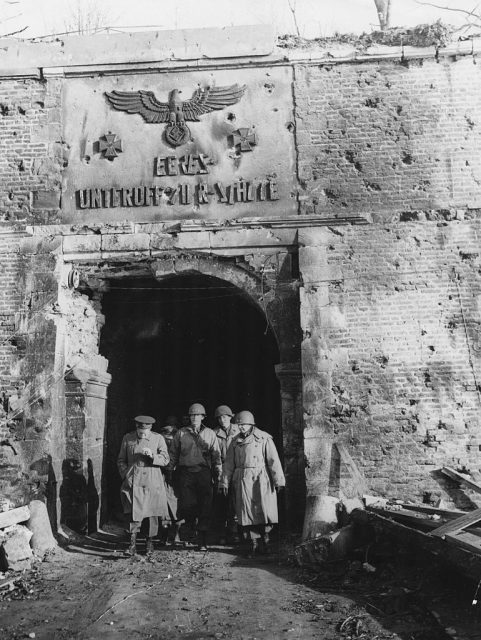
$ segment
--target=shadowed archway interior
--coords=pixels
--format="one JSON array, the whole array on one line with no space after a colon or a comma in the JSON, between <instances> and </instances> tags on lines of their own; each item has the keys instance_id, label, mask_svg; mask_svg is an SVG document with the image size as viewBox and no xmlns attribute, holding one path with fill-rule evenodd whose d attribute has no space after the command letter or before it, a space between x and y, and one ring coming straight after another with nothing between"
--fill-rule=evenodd
<instances>
[{"instance_id":1,"label":"shadowed archway interior","mask_svg":"<svg viewBox=\"0 0 481 640\"><path fill-rule=\"evenodd\" d=\"M153 415L159 427L168 415L176 415L180 421L192 402L201 402L207 409L206 423L211 427L215 406L227 403L235 412L244 409L252 410L259 426L273 435L277 445L281 448L279 384L273 366L280 361L277 342L263 312L247 295L230 283L214 277L196 274L170 277L162 280L132 278L112 281L109 292L104 295L102 309L106 320L101 336L100 351L108 360L112 381L108 391L106 449L103 478L103 521L120 510L119 494L120 480L116 466L116 460L123 435L133 428L133 417L138 414Z\"/></svg>"}]
</instances>

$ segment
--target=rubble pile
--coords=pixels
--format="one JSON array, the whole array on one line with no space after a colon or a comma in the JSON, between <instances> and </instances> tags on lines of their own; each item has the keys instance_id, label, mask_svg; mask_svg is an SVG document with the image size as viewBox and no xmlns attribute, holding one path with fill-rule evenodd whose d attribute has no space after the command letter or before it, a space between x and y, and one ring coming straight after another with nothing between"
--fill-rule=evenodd
<instances>
[{"instance_id":1,"label":"rubble pile","mask_svg":"<svg viewBox=\"0 0 481 640\"><path fill-rule=\"evenodd\" d=\"M34 499L31 504L11 509L8 501L3 501L0 506L0 565L0 571L23 571L31 568L34 557L41 558L48 552L54 549L57 545L52 533L44 503Z\"/></svg>"},{"instance_id":2,"label":"rubble pile","mask_svg":"<svg viewBox=\"0 0 481 640\"><path fill-rule=\"evenodd\" d=\"M8 509L8 503L3 503L3 507L7 507L4 511L0 512L0 570L4 571L8 569L15 571L21 571L30 567L32 562L33 554L30 544L32 533L25 524L30 518L30 511L28 506L19 507L14 509Z\"/></svg>"}]
</instances>

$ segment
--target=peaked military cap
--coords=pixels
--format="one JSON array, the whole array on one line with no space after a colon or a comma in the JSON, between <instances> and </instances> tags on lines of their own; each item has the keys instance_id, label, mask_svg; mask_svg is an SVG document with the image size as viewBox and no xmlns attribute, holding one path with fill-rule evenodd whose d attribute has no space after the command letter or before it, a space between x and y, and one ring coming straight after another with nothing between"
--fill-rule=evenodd
<instances>
[{"instance_id":1,"label":"peaked military cap","mask_svg":"<svg viewBox=\"0 0 481 640\"><path fill-rule=\"evenodd\" d=\"M155 419L153 417L144 415L139 415L134 418L135 422L138 423L145 425L152 425L155 423Z\"/></svg>"}]
</instances>

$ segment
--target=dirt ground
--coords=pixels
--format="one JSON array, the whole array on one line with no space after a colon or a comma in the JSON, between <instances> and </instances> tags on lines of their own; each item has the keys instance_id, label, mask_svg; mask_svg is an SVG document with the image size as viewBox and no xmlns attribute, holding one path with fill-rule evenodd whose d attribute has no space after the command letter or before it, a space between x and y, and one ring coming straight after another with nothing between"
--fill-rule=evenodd
<instances>
[{"instance_id":1,"label":"dirt ground","mask_svg":"<svg viewBox=\"0 0 481 640\"><path fill-rule=\"evenodd\" d=\"M385 558L369 558L377 570L369 574L355 558L315 569L298 567L293 560L293 541L285 542L270 556L247 559L236 548L216 547L200 552L187 548L158 547L151 560L145 559L142 543L140 556L135 559L124 557L127 539L103 532L60 550L18 577L13 589L0 591L0 639L31 638L39 640L90 639L194 639L223 638L235 640L293 639L408 640L481 639L481 609L471 604L477 587L432 564L432 559L411 559L398 554Z\"/></svg>"}]
</instances>

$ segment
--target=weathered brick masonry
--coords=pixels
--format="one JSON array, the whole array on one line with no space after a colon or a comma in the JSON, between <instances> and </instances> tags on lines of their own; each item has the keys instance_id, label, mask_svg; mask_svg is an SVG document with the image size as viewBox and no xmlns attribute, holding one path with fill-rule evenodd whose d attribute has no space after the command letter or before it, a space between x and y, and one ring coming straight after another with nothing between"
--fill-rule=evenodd
<instances>
[{"instance_id":1,"label":"weathered brick masonry","mask_svg":"<svg viewBox=\"0 0 481 640\"><path fill-rule=\"evenodd\" d=\"M304 333L304 409L306 413L306 448L313 451L310 463L313 493L322 475L322 464L315 447L318 430L330 441L339 440L347 444L363 471L373 492L405 499L455 499L457 506L467 506L452 485L433 473L443 465L479 472L480 448L479 426L480 398L479 308L481 279L479 272L479 221L465 222L454 221L422 224L403 223L326 230L308 234L311 247L305 261L320 264L319 270L306 269L302 320Z\"/></svg>"},{"instance_id":2,"label":"weathered brick masonry","mask_svg":"<svg viewBox=\"0 0 481 640\"><path fill-rule=\"evenodd\" d=\"M373 492L419 500L440 499L466 507L462 493L434 471L445 464L479 473L479 314L479 212L481 167L479 118L481 95L473 89L479 81L479 68L474 58L439 58L296 66L296 117L301 213L340 216L361 215L374 223L367 226L331 227L321 231L300 233L300 263L304 286L301 298L301 322L303 330L303 403L306 419L305 437L308 496L342 493L342 480L334 480L329 443L338 440L345 442L364 473ZM308 498L314 519L325 508Z\"/></svg>"},{"instance_id":3,"label":"weathered brick masonry","mask_svg":"<svg viewBox=\"0 0 481 640\"><path fill-rule=\"evenodd\" d=\"M296 133L299 156L299 179L306 192L302 196L302 212L308 214L333 215L363 214L373 221L411 218L416 210L443 209L454 207L480 207L481 158L479 152L481 137L481 93L475 90L480 80L480 67L472 56L459 58L449 57L407 60L384 60L359 63L323 64L295 66Z\"/></svg>"},{"instance_id":4,"label":"weathered brick masonry","mask_svg":"<svg viewBox=\"0 0 481 640\"><path fill-rule=\"evenodd\" d=\"M333 503L346 495L344 471L331 450L333 441L344 443L366 477L370 492L399 497L444 501L462 508L467 502L453 484L434 473L443 464L480 473L481 258L480 253L481 117L480 66L467 49L457 55L424 50L403 58L386 50L342 60L320 51L307 53L276 51L259 57L259 70L275 66L279 84L287 82L286 66L293 74L292 96L276 97L274 81L262 85L272 114L286 108L286 130L294 133L295 153L290 159L287 136L282 150L296 176L289 180L289 203L267 219L204 221L141 219L142 211L119 213L116 221L94 218L83 225L62 224L66 206L61 197L76 187L64 179L70 164L81 161L88 172L87 150L74 157L68 137L77 114L65 109L65 98L77 72L14 72L0 82L0 333L0 368L3 416L0 425L0 492L19 505L35 492L49 493L52 519L64 460L78 460L86 478L92 472L98 489L102 483L104 411L110 371L98 348L103 324L103 296L110 283L134 276L159 280L185 272L223 279L248 295L266 315L279 343L280 363L275 367L280 384L284 452L290 487L288 507L297 519L303 506L304 464L308 513L322 525L334 519ZM124 60L123 75L95 55L87 66L90 87L107 72L120 82L151 84L145 69ZM78 267L84 280L81 292L67 286L70 267ZM151 64L161 70L179 63L168 59ZM292 195L297 196L299 216L291 216ZM99 134L86 128L85 145ZM82 85L76 85L72 101L82 94ZM142 133L142 120L128 120ZM216 132L227 130L226 122L218 122ZM259 149L262 145L262 123L258 123ZM118 166L105 162L102 171Z\"/></svg>"},{"instance_id":5,"label":"weathered brick masonry","mask_svg":"<svg viewBox=\"0 0 481 640\"><path fill-rule=\"evenodd\" d=\"M58 243L32 240L25 230L27 223L48 223L50 214L58 211L63 160L59 155L62 149L61 134L59 82L54 81L47 84L38 73L36 78L16 78L15 72L10 79L7 74L0 82L0 216L4 226L0 231L0 331L0 378L2 389L2 416L0 436L0 483L2 494L16 504L21 504L38 493L44 495L49 478L48 458L56 448L52 436L52 402L56 402L58 381L63 379L63 369L54 373L56 331L52 316L57 300L58 281L55 275L56 258L52 251ZM30 467L40 457L46 462Z\"/></svg>"}]
</instances>

